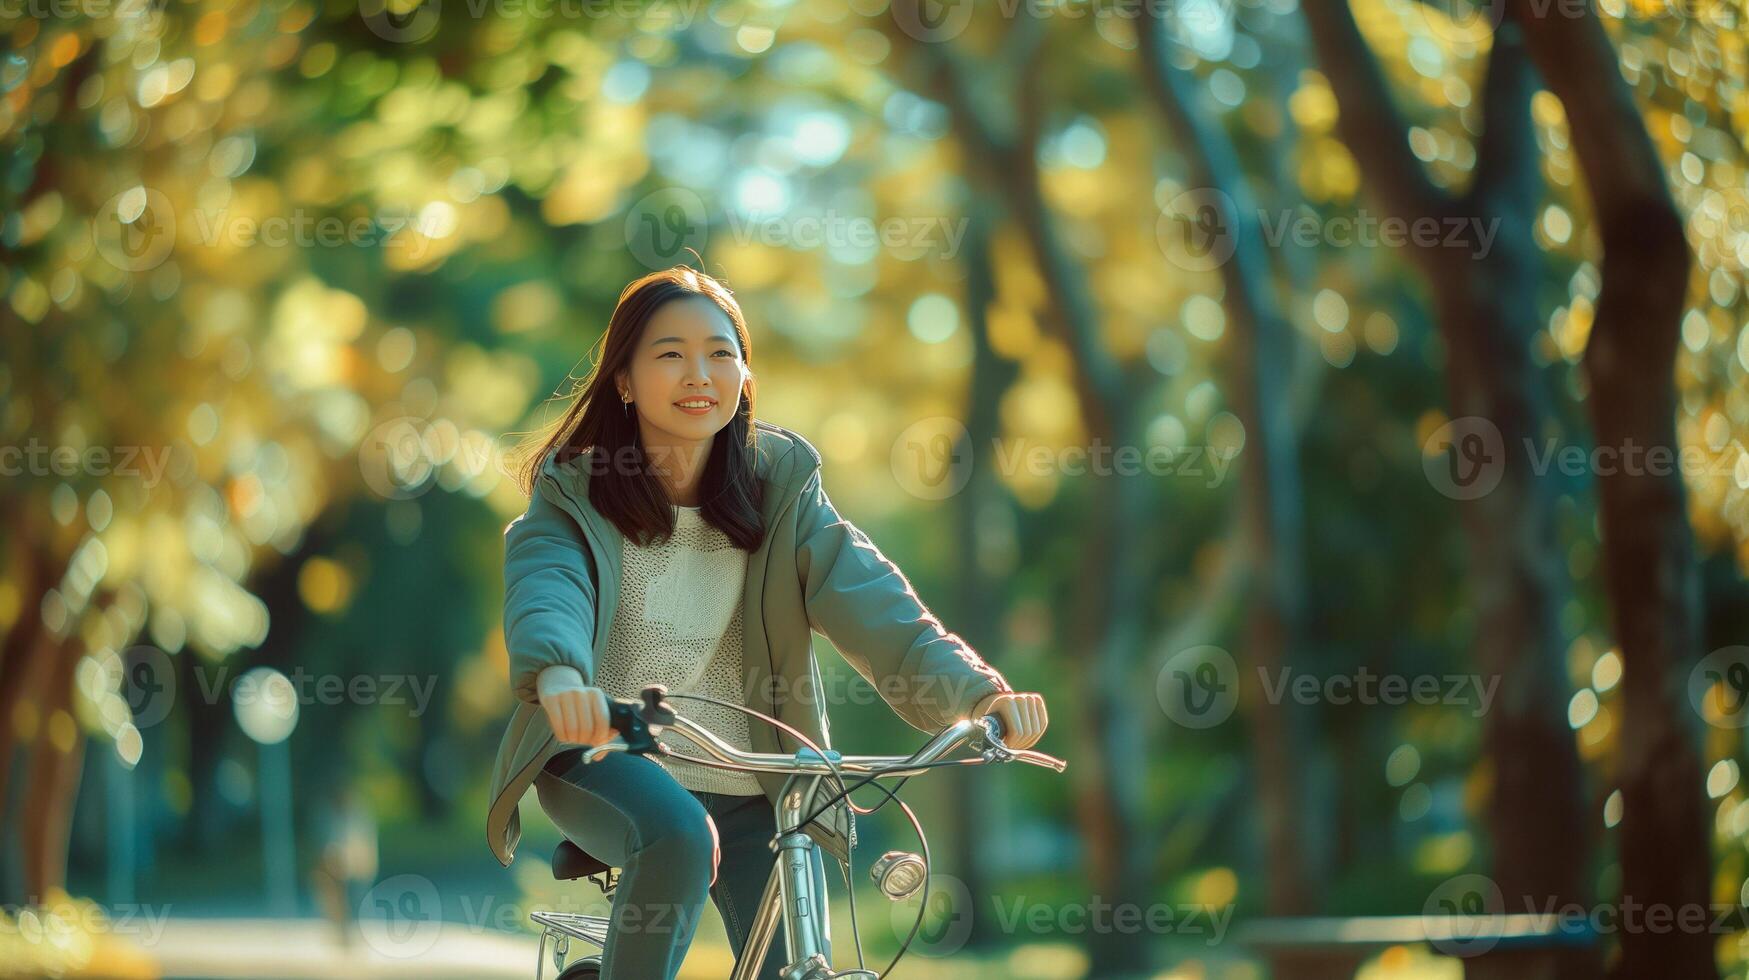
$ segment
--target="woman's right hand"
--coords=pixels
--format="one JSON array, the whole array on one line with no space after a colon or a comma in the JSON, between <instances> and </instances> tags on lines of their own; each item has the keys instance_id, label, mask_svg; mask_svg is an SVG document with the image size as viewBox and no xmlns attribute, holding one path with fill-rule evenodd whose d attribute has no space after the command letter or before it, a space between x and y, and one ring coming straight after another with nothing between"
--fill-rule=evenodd
<instances>
[{"instance_id":1,"label":"woman's right hand","mask_svg":"<svg viewBox=\"0 0 1749 980\"><path fill-rule=\"evenodd\" d=\"M538 679L538 697L550 727L560 742L594 746L610 740L616 733L610 724L609 701L604 689L583 684L581 675L574 667L555 666L544 669Z\"/></svg>"}]
</instances>

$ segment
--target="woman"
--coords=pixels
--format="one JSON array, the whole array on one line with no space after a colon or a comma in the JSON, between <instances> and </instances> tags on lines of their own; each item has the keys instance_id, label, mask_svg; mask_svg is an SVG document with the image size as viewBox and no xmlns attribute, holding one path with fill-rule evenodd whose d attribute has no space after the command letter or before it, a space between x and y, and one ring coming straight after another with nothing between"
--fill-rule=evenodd
<instances>
[{"instance_id":1,"label":"woman","mask_svg":"<svg viewBox=\"0 0 1749 980\"><path fill-rule=\"evenodd\" d=\"M509 865L520 833L516 807L528 784L567 839L621 871L603 963L606 980L649 980L676 976L708 893L739 956L775 857L769 848L783 775L731 773L684 761L618 754L584 766L567 746L609 740L608 699L633 697L648 682L722 698L774 716L828 747L828 725L810 631L820 630L905 721L931 735L963 717L997 714L1012 747L1036 744L1048 724L1042 697L1013 691L1001 675L925 609L905 578L861 531L837 514L820 483L820 456L801 436L754 419L750 340L739 305L722 283L684 266L647 275L626 287L612 315L597 364L519 472L530 506L506 531L506 635L512 686L519 702L500 747L489 798L488 839L501 863ZM793 752L800 744L768 725L710 703L676 699L675 707L746 751ZM842 862L847 860L855 829L842 803L806 831ZM759 973L773 979L784 964L780 933ZM679 753L698 753L686 740L667 732L663 741Z\"/></svg>"}]
</instances>

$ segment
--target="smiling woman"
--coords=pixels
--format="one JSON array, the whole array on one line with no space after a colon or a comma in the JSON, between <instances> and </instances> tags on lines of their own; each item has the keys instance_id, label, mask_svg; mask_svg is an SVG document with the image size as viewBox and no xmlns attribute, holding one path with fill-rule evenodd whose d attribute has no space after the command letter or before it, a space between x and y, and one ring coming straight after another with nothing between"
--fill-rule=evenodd
<instances>
[{"instance_id":1,"label":"smiling woman","mask_svg":"<svg viewBox=\"0 0 1749 980\"><path fill-rule=\"evenodd\" d=\"M995 713L1010 747L1027 748L1042 735L1047 720L1040 695L1014 693L1004 678L927 610L899 569L833 507L820 482L820 454L799 435L754 419L749 336L739 306L724 286L703 273L680 266L641 278L626 289L610 320L601 358L554 429L534 441L524 480L530 508L506 530L504 621L512 688L521 703L507 727L493 775L486 834L501 862L510 864L519 832L515 806L531 784L543 809L574 846L622 873L613 897L615 924L683 910L672 929L610 929L600 970L606 980L674 977L707 894L719 908L737 956L745 946L771 867L781 775L727 772L691 761L685 740L668 746L678 757L617 755L584 764L580 748L609 741L609 698L632 699L647 683L714 700L687 704L688 715L741 751L795 751L771 726L752 725L740 705L773 716L792 734L831 748L811 632L821 631L906 722L933 735L966 718ZM848 808L840 801L805 831L846 863L856 836ZM757 975L772 980L782 971L788 942L773 942ZM822 851L812 849L810 871L824 891Z\"/></svg>"},{"instance_id":2,"label":"smiling woman","mask_svg":"<svg viewBox=\"0 0 1749 980\"><path fill-rule=\"evenodd\" d=\"M602 343L602 353L591 373L570 393L571 405L557 420L526 443L518 474L524 494L531 494L545 459L555 455L559 464L589 467L589 501L630 541L666 539L676 529L674 506L695 506L738 547L749 552L760 543L759 488L746 454L753 441L754 376L750 367L750 337L738 302L722 282L688 267L678 266L638 278L622 292Z\"/></svg>"},{"instance_id":3,"label":"smiling woman","mask_svg":"<svg viewBox=\"0 0 1749 980\"><path fill-rule=\"evenodd\" d=\"M640 444L654 463L670 462L659 474L672 500L681 506L698 506L702 462L725 415L739 412L742 386L749 377L740 340L731 334L736 326L723 309L707 298L697 297L670 302L653 314L633 352L629 366L619 372L615 382L622 402L637 409Z\"/></svg>"}]
</instances>

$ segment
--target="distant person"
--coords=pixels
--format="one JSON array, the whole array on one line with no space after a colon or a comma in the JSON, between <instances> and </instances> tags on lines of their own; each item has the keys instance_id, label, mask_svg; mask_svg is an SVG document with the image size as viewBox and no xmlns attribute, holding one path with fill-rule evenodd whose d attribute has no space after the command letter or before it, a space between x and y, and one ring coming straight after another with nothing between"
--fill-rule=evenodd
<instances>
[{"instance_id":1,"label":"distant person","mask_svg":"<svg viewBox=\"0 0 1749 980\"><path fill-rule=\"evenodd\" d=\"M862 532L836 512L821 483L821 456L798 434L755 419L750 337L740 307L725 285L683 265L642 277L625 288L609 322L600 358L559 419L534 439L518 475L529 509L506 529L505 631L517 708L500 747L489 797L488 840L501 864L510 864L521 830L516 805L532 781L541 806L570 841L623 873L613 898L613 923L602 960L604 980L656 980L677 975L708 893L739 957L776 855L766 846L777 830L775 804L785 776L724 771L680 760L616 753L585 766L574 747L609 741L608 699L632 699L647 683L715 697L771 714L826 748L827 720L810 630L821 631L903 720L931 735L963 718L997 714L1010 747L1031 747L1047 728L1045 700L1037 693L1015 693L1002 675L928 612L903 575ZM675 699L673 707L745 751L792 752L800 745L749 715L700 701ZM842 802L807 832L839 861L847 861L855 830ZM758 975L776 980L786 948L781 928ZM699 750L670 731L661 740L679 754Z\"/></svg>"},{"instance_id":2,"label":"distant person","mask_svg":"<svg viewBox=\"0 0 1749 980\"><path fill-rule=\"evenodd\" d=\"M313 873L316 896L325 916L335 928L342 946L351 946L356 933L355 913L366 889L377 873L378 851L378 827L373 811L354 788L347 786L321 806L319 824L320 853Z\"/></svg>"}]
</instances>

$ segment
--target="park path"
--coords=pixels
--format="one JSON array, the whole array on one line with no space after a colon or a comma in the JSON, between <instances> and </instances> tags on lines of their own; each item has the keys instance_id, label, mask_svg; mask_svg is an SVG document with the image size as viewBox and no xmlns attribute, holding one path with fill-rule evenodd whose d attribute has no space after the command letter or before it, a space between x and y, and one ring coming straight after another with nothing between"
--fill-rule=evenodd
<instances>
[{"instance_id":1,"label":"park path","mask_svg":"<svg viewBox=\"0 0 1749 980\"><path fill-rule=\"evenodd\" d=\"M356 933L347 943L333 924L321 919L183 919L166 920L161 936L148 948L164 978L181 980L332 980L340 976L349 980L513 980L530 980L534 975L538 938L444 922L427 949L424 941L383 944L387 952ZM684 980L719 979L729 973L728 950L694 945L681 975Z\"/></svg>"}]
</instances>

